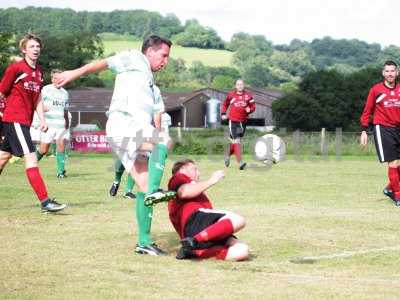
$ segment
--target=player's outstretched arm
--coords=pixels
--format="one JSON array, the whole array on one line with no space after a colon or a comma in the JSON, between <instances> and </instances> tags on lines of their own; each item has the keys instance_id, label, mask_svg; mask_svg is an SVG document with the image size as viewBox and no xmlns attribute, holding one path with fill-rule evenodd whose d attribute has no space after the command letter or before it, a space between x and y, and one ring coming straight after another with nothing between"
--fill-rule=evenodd
<instances>
[{"instance_id":1,"label":"player's outstretched arm","mask_svg":"<svg viewBox=\"0 0 400 300\"><path fill-rule=\"evenodd\" d=\"M65 71L61 73L55 75L56 86L61 87L81 77L92 73L96 73L104 70L108 68L107 60L105 59L100 59L102 60L95 61L87 64L79 68L73 70Z\"/></svg>"},{"instance_id":2,"label":"player's outstretched arm","mask_svg":"<svg viewBox=\"0 0 400 300\"><path fill-rule=\"evenodd\" d=\"M184 199L188 199L196 197L206 190L220 181L225 175L223 171L215 171L208 180L200 182L192 183L185 184L180 187L177 192L179 198Z\"/></svg>"}]
</instances>

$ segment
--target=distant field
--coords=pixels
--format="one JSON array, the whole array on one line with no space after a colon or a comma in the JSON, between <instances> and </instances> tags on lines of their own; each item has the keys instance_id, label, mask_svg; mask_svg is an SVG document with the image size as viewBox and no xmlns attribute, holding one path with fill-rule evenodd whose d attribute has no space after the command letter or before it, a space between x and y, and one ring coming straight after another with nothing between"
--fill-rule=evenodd
<instances>
[{"instance_id":1,"label":"distant field","mask_svg":"<svg viewBox=\"0 0 400 300\"><path fill-rule=\"evenodd\" d=\"M180 58L186 62L187 66L191 66L194 61L201 61L204 65L216 67L227 66L231 66L232 57L233 53L225 50L204 49L194 48L189 48L173 45L171 53L171 57L175 59ZM103 41L105 48L105 56L122 50L131 49L141 49L141 41L117 40L112 40L104 39Z\"/></svg>"},{"instance_id":2,"label":"distant field","mask_svg":"<svg viewBox=\"0 0 400 300\"><path fill-rule=\"evenodd\" d=\"M226 172L226 178L207 192L218 208L230 209L243 215L247 220L247 227L237 236L250 244L252 256L248 262L232 263L212 260L204 261L179 261L174 258L180 242L168 219L166 204L156 206L152 231L155 239L169 254L164 257L139 256L133 253L137 231L134 210L134 201L118 197L111 199L107 193L113 177L111 170L112 160L111 155L75 155L67 161L68 179L58 180L55 176L55 158L44 158L40 164L42 173L48 185L50 193L70 205L61 215L43 215L27 183L21 162L7 166L0 178L0 299L268 299L398 299L400 284L399 209L380 192L386 181L386 167L377 163L375 157L363 158L349 157L339 162L333 157L326 161L305 160L299 161L289 160L276 165L270 170L254 166L240 172L235 161L229 169L224 167L222 157L197 156L204 179L217 169L222 167ZM171 171L171 164L178 157L171 155L163 182L164 187Z\"/></svg>"}]
</instances>

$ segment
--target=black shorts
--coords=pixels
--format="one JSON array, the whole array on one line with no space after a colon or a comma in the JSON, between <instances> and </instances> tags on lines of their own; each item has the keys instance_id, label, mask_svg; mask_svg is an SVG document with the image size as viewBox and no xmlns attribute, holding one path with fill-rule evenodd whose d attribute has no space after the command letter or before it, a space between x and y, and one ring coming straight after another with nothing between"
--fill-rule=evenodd
<instances>
[{"instance_id":1,"label":"black shorts","mask_svg":"<svg viewBox=\"0 0 400 300\"><path fill-rule=\"evenodd\" d=\"M211 225L212 225L219 221L226 214L220 212L207 209L203 210L199 210L193 213L189 218L185 226L184 231L184 237L193 237L200 232ZM197 249L205 249L209 248L213 246L221 245L225 245L227 241L230 237L221 240L204 242L200 243ZM230 236L233 237L235 236Z\"/></svg>"},{"instance_id":2,"label":"black shorts","mask_svg":"<svg viewBox=\"0 0 400 300\"><path fill-rule=\"evenodd\" d=\"M378 157L380 162L390 162L395 160L400 159L400 127L387 127L380 125L374 125L373 131L376 150Z\"/></svg>"},{"instance_id":3,"label":"black shorts","mask_svg":"<svg viewBox=\"0 0 400 300\"><path fill-rule=\"evenodd\" d=\"M243 122L238 122L229 120L229 125L230 137L233 139L235 139L243 137L246 130L246 124Z\"/></svg>"},{"instance_id":4,"label":"black shorts","mask_svg":"<svg viewBox=\"0 0 400 300\"><path fill-rule=\"evenodd\" d=\"M32 141L30 134L30 127L28 126L17 123L13 123L3 122L3 131L4 139L0 146L0 150L11 153L12 155L20 157L25 155L31 153L35 152L35 147Z\"/></svg>"}]
</instances>

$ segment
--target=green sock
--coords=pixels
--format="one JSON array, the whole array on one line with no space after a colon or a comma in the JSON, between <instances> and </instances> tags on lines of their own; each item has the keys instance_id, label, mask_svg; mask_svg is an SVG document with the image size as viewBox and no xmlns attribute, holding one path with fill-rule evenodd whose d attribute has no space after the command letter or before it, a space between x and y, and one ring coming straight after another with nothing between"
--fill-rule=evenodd
<instances>
[{"instance_id":1,"label":"green sock","mask_svg":"<svg viewBox=\"0 0 400 300\"><path fill-rule=\"evenodd\" d=\"M65 170L65 153L63 152L58 152L57 150L56 154L57 170L57 174L63 174Z\"/></svg>"},{"instance_id":2,"label":"green sock","mask_svg":"<svg viewBox=\"0 0 400 300\"><path fill-rule=\"evenodd\" d=\"M153 242L150 235L151 226L152 220L153 208L145 206L144 201L145 194L142 192L138 192L136 195L136 215L138 227L138 242L139 246L146 246L152 244Z\"/></svg>"},{"instance_id":3,"label":"green sock","mask_svg":"<svg viewBox=\"0 0 400 300\"><path fill-rule=\"evenodd\" d=\"M114 168L115 172L114 182L119 183L121 182L121 179L123 174L125 170L125 168L122 163L121 160L116 160L114 164Z\"/></svg>"},{"instance_id":4,"label":"green sock","mask_svg":"<svg viewBox=\"0 0 400 300\"><path fill-rule=\"evenodd\" d=\"M125 194L132 191L134 186L135 182L131 175L129 173L127 180L127 182L125 188Z\"/></svg>"},{"instance_id":5,"label":"green sock","mask_svg":"<svg viewBox=\"0 0 400 300\"><path fill-rule=\"evenodd\" d=\"M149 159L148 166L149 174L148 189L148 193L152 193L156 191L160 186L161 181L163 174L168 153L168 149L166 145L161 144L157 144L151 155Z\"/></svg>"},{"instance_id":6,"label":"green sock","mask_svg":"<svg viewBox=\"0 0 400 300\"><path fill-rule=\"evenodd\" d=\"M57 144L53 143L51 145L51 155L57 155L56 145Z\"/></svg>"},{"instance_id":7,"label":"green sock","mask_svg":"<svg viewBox=\"0 0 400 300\"><path fill-rule=\"evenodd\" d=\"M37 148L35 152L36 154L37 160L40 161L43 157L44 155L42 153L41 154Z\"/></svg>"}]
</instances>

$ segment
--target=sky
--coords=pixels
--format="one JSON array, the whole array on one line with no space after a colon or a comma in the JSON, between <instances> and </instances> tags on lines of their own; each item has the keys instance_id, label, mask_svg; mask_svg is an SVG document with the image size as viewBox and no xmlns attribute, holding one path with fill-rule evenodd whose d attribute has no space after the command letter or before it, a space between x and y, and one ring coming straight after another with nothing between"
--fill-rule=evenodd
<instances>
[{"instance_id":1,"label":"sky","mask_svg":"<svg viewBox=\"0 0 400 300\"><path fill-rule=\"evenodd\" d=\"M0 8L15 7L22 8L28 6L47 6L63 8L70 8L75 10L102 11L137 9L156 11L164 15L171 13L175 14L183 23L189 19L196 19L204 26L208 26L214 29L225 41L229 41L232 35L237 32L244 32L263 35L275 44L287 44L295 38L307 41L328 36L334 38L357 39L372 43L378 43L384 46L393 45L400 46L399 22L400 18L400 1L376 0L330 0L303 0L247 0L243 1L209 0L193 1L185 0L71 0L0 0Z\"/></svg>"}]
</instances>

